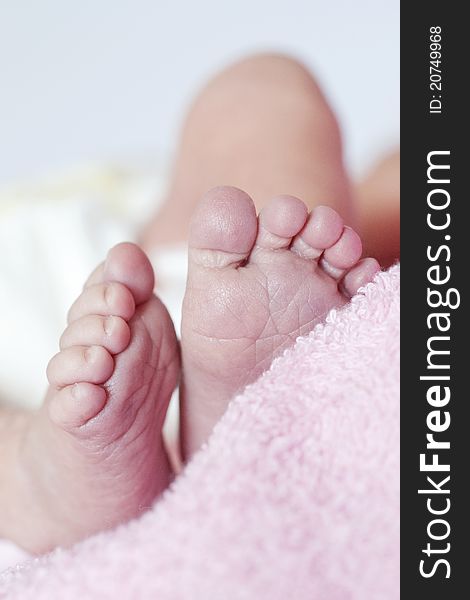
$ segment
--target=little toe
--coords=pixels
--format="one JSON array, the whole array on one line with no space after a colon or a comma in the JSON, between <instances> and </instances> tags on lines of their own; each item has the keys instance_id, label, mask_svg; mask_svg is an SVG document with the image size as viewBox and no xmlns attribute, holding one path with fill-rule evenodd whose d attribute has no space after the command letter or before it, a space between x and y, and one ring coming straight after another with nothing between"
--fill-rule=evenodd
<instances>
[{"instance_id":1,"label":"little toe","mask_svg":"<svg viewBox=\"0 0 470 600\"><path fill-rule=\"evenodd\" d=\"M217 267L236 266L245 260L252 249L256 238L258 225L254 204L251 198L243 191L233 187L221 186L213 189L206 193L199 203L191 220L189 238L189 253L190 261L205 267Z\"/></svg>"},{"instance_id":2,"label":"little toe","mask_svg":"<svg viewBox=\"0 0 470 600\"><path fill-rule=\"evenodd\" d=\"M320 263L323 269L331 276L335 278L339 278L343 276L345 271L355 265L360 258L362 253L362 243L360 237L354 230L349 227L345 226L341 235L337 242L325 250L321 259Z\"/></svg>"},{"instance_id":3,"label":"little toe","mask_svg":"<svg viewBox=\"0 0 470 600\"><path fill-rule=\"evenodd\" d=\"M273 198L261 211L259 217L259 223L258 236L256 242L256 246L267 249L275 249L288 248L292 240L304 226L308 215L308 210L305 204L296 197L287 195L280 195Z\"/></svg>"},{"instance_id":4,"label":"little toe","mask_svg":"<svg viewBox=\"0 0 470 600\"><path fill-rule=\"evenodd\" d=\"M88 315L100 315L105 316L112 315L121 317L127 321L135 314L135 302L133 294L126 286L121 283L114 281L92 285L86 288L73 304L68 313L67 320L69 324Z\"/></svg>"},{"instance_id":5,"label":"little toe","mask_svg":"<svg viewBox=\"0 0 470 600\"><path fill-rule=\"evenodd\" d=\"M361 287L372 281L376 273L380 271L380 266L377 260L373 258L366 258L361 260L344 275L340 285L342 291L350 297L354 296Z\"/></svg>"},{"instance_id":6,"label":"little toe","mask_svg":"<svg viewBox=\"0 0 470 600\"><path fill-rule=\"evenodd\" d=\"M47 377L51 385L58 389L75 383L86 382L97 384L101 384L107 381L111 376L114 370L114 361L110 353L104 348L100 346L74 346L63 350L54 356L49 363L47 369Z\"/></svg>"},{"instance_id":7,"label":"little toe","mask_svg":"<svg viewBox=\"0 0 470 600\"><path fill-rule=\"evenodd\" d=\"M82 426L97 415L102 410L106 403L107 395L103 387L87 382L82 382L67 386L51 394L47 402L48 414L52 421L57 425L67 430Z\"/></svg>"},{"instance_id":8,"label":"little toe","mask_svg":"<svg viewBox=\"0 0 470 600\"><path fill-rule=\"evenodd\" d=\"M108 253L101 275L104 282L114 281L119 282L124 285L130 290L134 297L136 305L138 305L149 300L153 292L155 282L153 269L149 260L145 253L136 244L125 242L114 246ZM99 266L94 277L100 277Z\"/></svg>"},{"instance_id":9,"label":"little toe","mask_svg":"<svg viewBox=\"0 0 470 600\"><path fill-rule=\"evenodd\" d=\"M128 325L124 319L116 316L88 315L72 322L66 329L60 339L59 344L61 350L76 346L98 345L103 347L112 354L116 354L121 352L128 346L130 339L130 330Z\"/></svg>"},{"instance_id":10,"label":"little toe","mask_svg":"<svg viewBox=\"0 0 470 600\"><path fill-rule=\"evenodd\" d=\"M333 209L327 206L318 206L313 209L308 218L307 222L303 228L293 241L292 246L292 250L304 258L309 259L316 259L328 248L334 245L340 238L342 234L344 226L341 216Z\"/></svg>"}]
</instances>

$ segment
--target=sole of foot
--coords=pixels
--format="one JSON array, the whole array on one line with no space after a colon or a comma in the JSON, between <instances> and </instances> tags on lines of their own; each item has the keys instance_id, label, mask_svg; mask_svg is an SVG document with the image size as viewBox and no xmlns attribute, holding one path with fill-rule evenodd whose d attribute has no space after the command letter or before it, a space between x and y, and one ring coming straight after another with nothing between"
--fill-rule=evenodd
<instances>
[{"instance_id":1,"label":"sole of foot","mask_svg":"<svg viewBox=\"0 0 470 600\"><path fill-rule=\"evenodd\" d=\"M67 546L97 531L110 528L142 513L169 484L171 473L161 434L167 407L179 375L179 348L171 320L163 304L153 295L154 277L152 268L144 253L136 245L126 243L113 247L104 263L95 270L68 314L68 325L60 340L60 352L50 360L47 371L50 386L43 407L28 420L19 445L11 487L10 530L0 532L30 552L41 553L57 546Z\"/></svg>"},{"instance_id":2,"label":"sole of foot","mask_svg":"<svg viewBox=\"0 0 470 600\"><path fill-rule=\"evenodd\" d=\"M370 282L380 268L376 260L371 258L361 259L362 243L356 232L345 225L337 212L327 206L318 206L310 214L302 200L286 195L275 197L257 216L252 199L240 189L229 187L219 187L212 190L203 197L192 219L189 242L189 265L187 287L183 308L182 331L183 375L181 401L183 455L187 458L204 443L232 397L261 375L283 351L325 319L328 312L347 303L360 287Z\"/></svg>"}]
</instances>

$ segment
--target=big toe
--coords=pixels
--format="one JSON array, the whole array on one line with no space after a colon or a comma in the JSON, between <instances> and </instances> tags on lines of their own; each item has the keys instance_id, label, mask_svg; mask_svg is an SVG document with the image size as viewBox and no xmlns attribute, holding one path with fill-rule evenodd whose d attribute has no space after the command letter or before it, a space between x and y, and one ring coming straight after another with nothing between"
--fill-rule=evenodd
<instances>
[{"instance_id":1,"label":"big toe","mask_svg":"<svg viewBox=\"0 0 470 600\"><path fill-rule=\"evenodd\" d=\"M141 248L135 244L128 242L123 242L113 247L108 253L106 260L97 267L86 283L85 287L104 282L108 282L112 281L121 283L128 288L131 292L137 305L147 301L151 297L154 287L155 282L153 269L148 258Z\"/></svg>"},{"instance_id":2,"label":"big toe","mask_svg":"<svg viewBox=\"0 0 470 600\"><path fill-rule=\"evenodd\" d=\"M204 195L197 207L191 221L189 240L190 255L192 260L208 267L222 267L230 265L236 265L245 260L252 249L256 238L258 226L255 207L252 199L243 191L235 187L221 186L211 190Z\"/></svg>"}]
</instances>

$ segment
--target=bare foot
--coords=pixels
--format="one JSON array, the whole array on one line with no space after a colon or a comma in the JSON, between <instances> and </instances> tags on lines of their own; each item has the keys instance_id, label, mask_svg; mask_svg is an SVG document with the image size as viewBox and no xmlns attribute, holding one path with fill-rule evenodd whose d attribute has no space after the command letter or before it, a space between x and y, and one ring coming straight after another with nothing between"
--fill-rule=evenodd
<instances>
[{"instance_id":1,"label":"bare foot","mask_svg":"<svg viewBox=\"0 0 470 600\"><path fill-rule=\"evenodd\" d=\"M80 296L70 309L67 328L60 341L61 352L53 357L48 366L49 390L42 408L25 421L18 443L8 491L2 502L3 516L7 516L0 530L0 535L9 538L30 552L44 552L58 545L68 545L88 535L134 517L147 508L169 483L171 473L160 433L170 397L176 385L179 371L179 351L172 323L165 308L152 293L154 281L152 268L142 251L132 244L120 244L111 250L105 263L94 272Z\"/></svg>"},{"instance_id":2,"label":"bare foot","mask_svg":"<svg viewBox=\"0 0 470 600\"><path fill-rule=\"evenodd\" d=\"M273 359L294 343L297 337L310 332L317 323L321 322L332 308L344 305L359 288L371 280L380 267L375 259L360 260L362 247L359 237L352 229L345 227L339 215L331 208L319 206L309 214L303 202L291 196L277 196L262 210L258 219L252 199L238 188L220 187L209 191L200 203L192 220L189 242L189 273L183 309L182 334L183 381L182 390L182 452L187 458L206 440L215 423L224 412L230 399L269 367Z\"/></svg>"}]
</instances>

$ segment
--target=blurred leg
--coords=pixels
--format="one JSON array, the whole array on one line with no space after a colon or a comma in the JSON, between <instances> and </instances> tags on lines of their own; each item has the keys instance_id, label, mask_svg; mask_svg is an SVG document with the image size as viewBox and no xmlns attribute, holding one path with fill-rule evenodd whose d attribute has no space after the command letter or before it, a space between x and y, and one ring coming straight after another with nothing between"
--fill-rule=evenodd
<instances>
[{"instance_id":1,"label":"blurred leg","mask_svg":"<svg viewBox=\"0 0 470 600\"><path fill-rule=\"evenodd\" d=\"M366 255L373 256L377 258L383 267L389 266L400 257L400 152L396 150L378 162L365 178L357 187L355 194L355 204L358 215L358 226L363 238Z\"/></svg>"},{"instance_id":2,"label":"blurred leg","mask_svg":"<svg viewBox=\"0 0 470 600\"><path fill-rule=\"evenodd\" d=\"M229 185L239 187L253 197L258 210L275 194L286 193L301 197L310 209L319 204L325 204L337 209L349 225L352 220L349 184L343 165L341 143L338 125L318 85L306 69L295 60L279 55L264 54L251 57L232 65L215 77L199 95L190 110L183 128L174 168L168 200L163 208L144 233L144 245L148 248L159 243L186 240L189 220L196 204L207 190L217 185Z\"/></svg>"}]
</instances>

